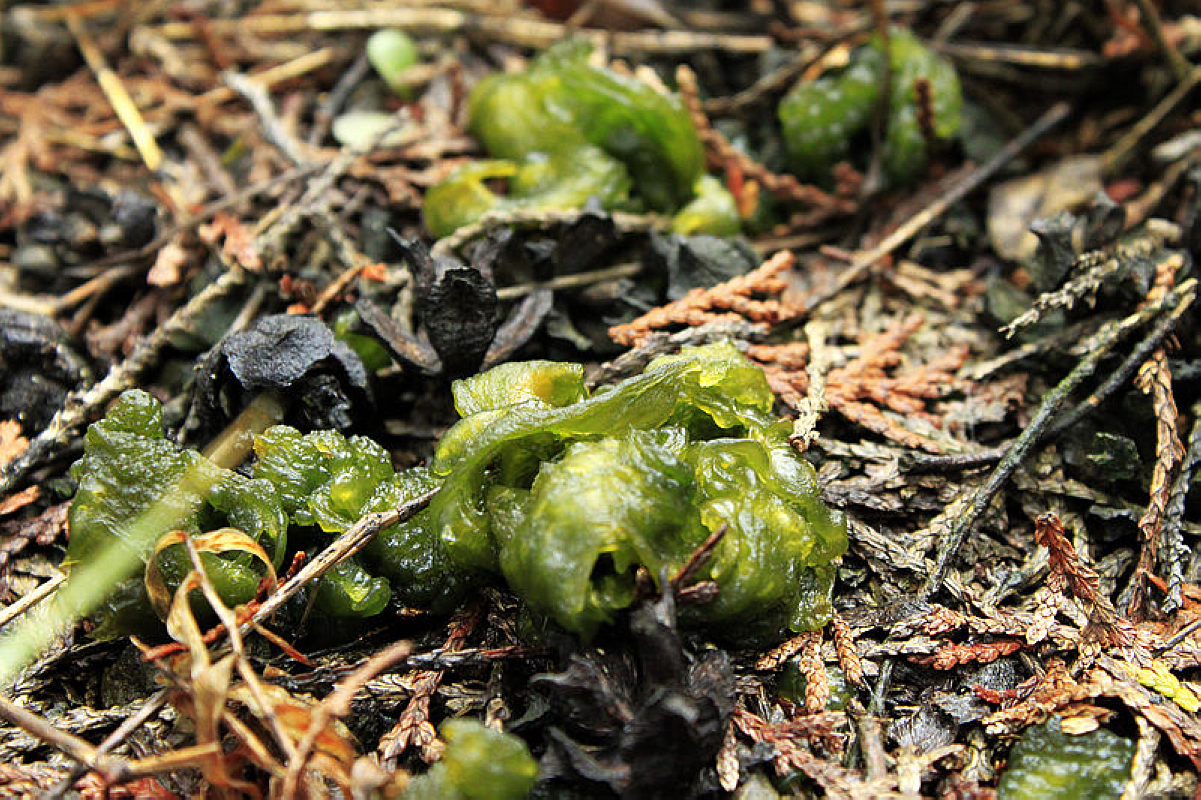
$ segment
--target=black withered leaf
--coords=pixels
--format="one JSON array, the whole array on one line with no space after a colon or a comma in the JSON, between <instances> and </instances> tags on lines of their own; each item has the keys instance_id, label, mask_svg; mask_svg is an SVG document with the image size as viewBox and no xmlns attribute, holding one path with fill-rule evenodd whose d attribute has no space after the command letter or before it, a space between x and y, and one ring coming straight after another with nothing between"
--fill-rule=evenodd
<instances>
[{"instance_id":1,"label":"black withered leaf","mask_svg":"<svg viewBox=\"0 0 1201 800\"><path fill-rule=\"evenodd\" d=\"M1065 211L1052 217L1036 219L1029 228L1039 239L1034 258L1031 264L1031 274L1037 289L1041 292L1049 291L1060 285L1075 262L1076 254L1072 239L1077 220L1075 216Z\"/></svg>"},{"instance_id":2,"label":"black withered leaf","mask_svg":"<svg viewBox=\"0 0 1201 800\"><path fill-rule=\"evenodd\" d=\"M333 428L345 431L368 414L372 401L365 368L356 353L340 341L319 318L297 315L271 315L260 318L246 331L230 334L201 358L197 366L192 413L187 432L188 438L207 438L223 428L258 392L277 391L290 403L287 418L303 429Z\"/></svg>"},{"instance_id":3,"label":"black withered leaf","mask_svg":"<svg viewBox=\"0 0 1201 800\"><path fill-rule=\"evenodd\" d=\"M684 237L677 234L666 236L654 234L646 257L649 271L667 275L667 299L676 300L695 287L710 287L746 273L758 266L759 261L753 249L745 240L705 236Z\"/></svg>"},{"instance_id":4,"label":"black withered leaf","mask_svg":"<svg viewBox=\"0 0 1201 800\"><path fill-rule=\"evenodd\" d=\"M112 204L112 217L120 230L123 244L130 248L140 247L148 243L154 238L157 228L157 207L151 199L139 193L128 190L122 190L115 197Z\"/></svg>"},{"instance_id":5,"label":"black withered leaf","mask_svg":"<svg viewBox=\"0 0 1201 800\"><path fill-rule=\"evenodd\" d=\"M600 784L622 797L649 798L684 791L714 760L734 706L735 681L731 662L725 651L713 649L698 654L687 651L676 627L674 597L667 596L642 602L630 615L628 640L634 645L634 653L592 650L571 655L566 672L535 677L534 684L547 694L551 710L547 716L557 725L548 731L550 745L541 765L545 779L567 778Z\"/></svg>"},{"instance_id":6,"label":"black withered leaf","mask_svg":"<svg viewBox=\"0 0 1201 800\"><path fill-rule=\"evenodd\" d=\"M592 268L619 240L615 224L610 215L599 211L592 211L581 215L577 221L565 227L555 246L553 257L557 274L569 274Z\"/></svg>"},{"instance_id":7,"label":"black withered leaf","mask_svg":"<svg viewBox=\"0 0 1201 800\"><path fill-rule=\"evenodd\" d=\"M450 377L469 375L477 371L493 339L496 329L497 295L492 278L475 266L464 264L453 258L433 259L425 245L417 239L396 238L413 270L418 300L418 321L441 362L441 372Z\"/></svg>"},{"instance_id":8,"label":"black withered leaf","mask_svg":"<svg viewBox=\"0 0 1201 800\"><path fill-rule=\"evenodd\" d=\"M1104 190L1097 190L1093 204L1086 213L1084 225L1085 232L1084 250L1096 249L1112 242L1120 235L1125 226L1127 217L1125 207L1114 202Z\"/></svg>"},{"instance_id":9,"label":"black withered leaf","mask_svg":"<svg viewBox=\"0 0 1201 800\"><path fill-rule=\"evenodd\" d=\"M59 325L47 317L0 308L0 420L16 419L26 434L37 432L44 428L61 405L67 393L89 376L86 363L68 347Z\"/></svg>"}]
</instances>

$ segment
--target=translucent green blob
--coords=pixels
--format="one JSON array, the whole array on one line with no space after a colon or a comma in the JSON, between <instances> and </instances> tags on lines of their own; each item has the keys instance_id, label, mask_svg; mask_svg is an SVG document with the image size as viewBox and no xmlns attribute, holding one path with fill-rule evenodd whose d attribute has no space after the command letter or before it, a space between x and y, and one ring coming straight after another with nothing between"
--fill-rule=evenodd
<instances>
[{"instance_id":1,"label":"translucent green blob","mask_svg":"<svg viewBox=\"0 0 1201 800\"><path fill-rule=\"evenodd\" d=\"M254 474L273 485L294 524L316 526L330 534L342 533L366 513L396 508L438 485L422 468L396 474L384 449L366 437L344 437L336 431L318 431L303 435L288 426L274 426L256 439ZM393 594L400 603L449 611L466 591L466 576L449 560L440 539L430 528L424 511L407 521L381 531L359 556L369 572L355 560L323 577L317 593L318 608L333 615L365 617L381 612Z\"/></svg>"},{"instance_id":2,"label":"translucent green blob","mask_svg":"<svg viewBox=\"0 0 1201 800\"><path fill-rule=\"evenodd\" d=\"M1027 729L1011 750L1008 767L999 780L997 794L999 800L1102 800L1119 798L1129 778L1135 746L1134 742L1102 728L1076 737L1061 732L1058 718L1047 723Z\"/></svg>"},{"instance_id":3,"label":"translucent green blob","mask_svg":"<svg viewBox=\"0 0 1201 800\"><path fill-rule=\"evenodd\" d=\"M438 448L431 470L446 480L428 510L453 560L476 569L500 572L522 599L563 626L586 636L632 602L634 573L641 566L657 580L661 570L677 571L710 533L724 527L727 532L701 576L718 582L718 600L690 611L690 622L730 639L767 641L789 630L814 627L828 620L834 561L847 547L843 522L818 501L814 469L788 449L787 427L769 414L773 399L762 372L727 343L692 349L653 361L643 374L573 404L520 403L504 408L483 408L451 428Z\"/></svg>"},{"instance_id":4,"label":"translucent green blob","mask_svg":"<svg viewBox=\"0 0 1201 800\"><path fill-rule=\"evenodd\" d=\"M523 800L532 789L537 777L537 765L522 740L513 735L492 729L473 719L459 718L444 722L439 730L447 745L442 760L433 765L428 772L411 780L402 796L406 800Z\"/></svg>"},{"instance_id":5,"label":"translucent green blob","mask_svg":"<svg viewBox=\"0 0 1201 800\"><path fill-rule=\"evenodd\" d=\"M286 519L271 485L221 468L196 452L183 449L163 437L160 403L143 391L125 391L103 420L90 426L84 438L84 455L70 470L80 484L68 514L71 533L66 565L87 562L112 544L126 548L137 563L146 563L158 539L175 529L195 534L222 527L234 527L256 540L277 565L282 562L286 540ZM145 632L154 619L140 574L123 581L95 616L95 636L106 638L132 632ZM237 605L253 598L262 573L261 566L249 553L205 554L201 555L211 580L227 605ZM192 566L181 546L173 546L160 553L160 564L168 589L173 591Z\"/></svg>"},{"instance_id":6,"label":"translucent green blob","mask_svg":"<svg viewBox=\"0 0 1201 800\"><path fill-rule=\"evenodd\" d=\"M465 165L427 194L424 211L427 228L440 237L492 210L536 209L543 210L576 208L593 198L607 209L636 203L667 213L687 202L703 169L703 149L681 100L657 91L642 81L589 64L589 44L567 41L540 55L525 72L490 76L476 86L469 99L469 128L494 160ZM499 179L507 180L506 193L500 195L483 182Z\"/></svg>"},{"instance_id":7,"label":"translucent green blob","mask_svg":"<svg viewBox=\"0 0 1201 800\"><path fill-rule=\"evenodd\" d=\"M407 99L412 96L412 90L402 79L403 72L417 63L418 59L417 47L412 38L402 31L394 29L381 29L370 35L366 45L366 53L368 61L380 76L397 95Z\"/></svg>"}]
</instances>

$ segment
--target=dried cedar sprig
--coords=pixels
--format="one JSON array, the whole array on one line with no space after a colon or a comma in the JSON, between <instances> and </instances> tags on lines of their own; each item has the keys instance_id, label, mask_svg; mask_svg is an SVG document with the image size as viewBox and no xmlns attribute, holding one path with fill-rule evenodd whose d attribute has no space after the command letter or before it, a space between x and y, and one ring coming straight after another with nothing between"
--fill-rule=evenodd
<instances>
[{"instance_id":1,"label":"dried cedar sprig","mask_svg":"<svg viewBox=\"0 0 1201 800\"><path fill-rule=\"evenodd\" d=\"M408 703L393 728L383 735L379 741L378 750L382 761L387 764L395 764L401 755L411 746L416 746L422 759L428 763L435 761L441 756L441 748L435 729L429 718L430 703L446 672L442 669L422 670L415 675L413 692ZM464 649L467 640L485 616L482 604L476 603L462 610L451 619L447 638L442 649L442 653L453 653Z\"/></svg>"},{"instance_id":2,"label":"dried cedar sprig","mask_svg":"<svg viewBox=\"0 0 1201 800\"><path fill-rule=\"evenodd\" d=\"M1167 596L1164 601L1164 610L1169 613L1181 607L1183 602L1184 562L1191 551L1184 543L1181 533L1186 498L1196 466L1201 460L1201 401L1192 406L1194 423L1190 433L1188 447L1172 487L1162 526L1164 557L1168 565Z\"/></svg>"},{"instance_id":3,"label":"dried cedar sprig","mask_svg":"<svg viewBox=\"0 0 1201 800\"><path fill-rule=\"evenodd\" d=\"M912 661L941 670L948 670L965 663L988 663L1018 651L1025 645L1022 641L1014 639L1003 639L1001 640L963 644L946 644L936 654L929 656L911 656Z\"/></svg>"},{"instance_id":4,"label":"dried cedar sprig","mask_svg":"<svg viewBox=\"0 0 1201 800\"><path fill-rule=\"evenodd\" d=\"M1142 545L1129 612L1132 616L1141 615L1145 596L1145 581L1156 566L1163 523L1171 495L1173 473L1186 454L1178 433L1179 414L1171 387L1171 375L1164 349L1159 347L1141 368L1135 379L1136 386L1151 397L1156 423L1156 457L1152 473L1149 504L1138 522Z\"/></svg>"},{"instance_id":5,"label":"dried cedar sprig","mask_svg":"<svg viewBox=\"0 0 1201 800\"><path fill-rule=\"evenodd\" d=\"M753 271L708 288L694 288L683 297L669 304L653 309L635 320L610 328L609 335L618 344L634 347L641 345L654 331L674 325L696 326L719 321L732 322L751 321L771 324L786 318L793 310L784 301L772 296L782 293L787 286L782 274L794 265L795 257L790 251L780 251ZM768 295L768 299L755 299L756 294Z\"/></svg>"},{"instance_id":6,"label":"dried cedar sprig","mask_svg":"<svg viewBox=\"0 0 1201 800\"><path fill-rule=\"evenodd\" d=\"M836 612L832 615L829 625L839 664L848 682L857 687L864 687L863 665L855 645L853 630L841 616Z\"/></svg>"},{"instance_id":7,"label":"dried cedar sprig","mask_svg":"<svg viewBox=\"0 0 1201 800\"><path fill-rule=\"evenodd\" d=\"M801 634L802 644L797 660L798 669L805 678L805 691L804 708L806 713L813 714L824 710L829 700L830 694L829 678L821 656L822 633L820 629Z\"/></svg>"},{"instance_id":8,"label":"dried cedar sprig","mask_svg":"<svg viewBox=\"0 0 1201 800\"><path fill-rule=\"evenodd\" d=\"M1053 591L1062 591L1066 588L1085 606L1089 620L1089 625L1101 634L1100 638L1104 643L1126 647L1134 645L1136 641L1134 629L1129 621L1119 616L1109 598L1100 592L1100 577L1095 571L1083 563L1074 547L1065 535L1063 524L1054 513L1044 513L1037 518L1035 524L1035 542L1048 549L1050 569L1046 582L1047 587Z\"/></svg>"}]
</instances>

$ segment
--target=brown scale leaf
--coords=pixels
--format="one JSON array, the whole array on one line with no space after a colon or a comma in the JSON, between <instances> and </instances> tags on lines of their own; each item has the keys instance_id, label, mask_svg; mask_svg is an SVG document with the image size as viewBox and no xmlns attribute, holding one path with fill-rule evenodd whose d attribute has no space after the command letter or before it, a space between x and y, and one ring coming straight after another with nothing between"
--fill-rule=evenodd
<instances>
[{"instance_id":1,"label":"brown scale leaf","mask_svg":"<svg viewBox=\"0 0 1201 800\"><path fill-rule=\"evenodd\" d=\"M1143 542L1136 574L1140 579L1128 610L1133 617L1141 616L1145 597L1145 579L1153 572L1158 556L1158 546L1176 469L1185 456L1184 447L1179 437L1179 413L1175 402L1171 384L1171 374L1164 349L1159 347L1140 368L1135 380L1136 387L1151 396L1156 422L1156 458L1152 473L1149 504L1138 523Z\"/></svg>"},{"instance_id":2,"label":"brown scale leaf","mask_svg":"<svg viewBox=\"0 0 1201 800\"><path fill-rule=\"evenodd\" d=\"M802 633L802 646L797 659L798 668L805 679L805 692L804 709L807 714L813 714L824 710L829 700L830 694L829 678L821 656L822 634L821 629Z\"/></svg>"},{"instance_id":3,"label":"brown scale leaf","mask_svg":"<svg viewBox=\"0 0 1201 800\"><path fill-rule=\"evenodd\" d=\"M910 659L916 663L929 666L939 670L948 670L965 663L988 663L1016 652L1024 646L1024 642L1017 640L1000 640L967 644L947 644L932 656L914 656Z\"/></svg>"},{"instance_id":4,"label":"brown scale leaf","mask_svg":"<svg viewBox=\"0 0 1201 800\"><path fill-rule=\"evenodd\" d=\"M1089 625L1083 638L1097 641L1104 645L1133 646L1137 641L1133 625L1118 614L1109 598L1100 593L1100 577L1096 572L1082 562L1072 543L1066 537L1062 523L1054 513L1044 513L1035 520L1035 542L1049 550L1050 571L1046 585L1051 591L1062 592L1065 587L1084 605L1089 619Z\"/></svg>"},{"instance_id":5,"label":"brown scale leaf","mask_svg":"<svg viewBox=\"0 0 1201 800\"><path fill-rule=\"evenodd\" d=\"M804 646L808 636L807 632L792 637L759 657L755 664L755 669L762 671L771 671L777 669L799 652Z\"/></svg>"},{"instance_id":6,"label":"brown scale leaf","mask_svg":"<svg viewBox=\"0 0 1201 800\"><path fill-rule=\"evenodd\" d=\"M417 747L421 758L428 763L438 760L441 755L442 745L438 739L436 730L430 719L430 703L445 674L445 670L422 670L413 675L414 687L409 701L394 727L382 736L377 749L384 764L394 764L410 746ZM474 604L455 615L450 622L448 635L442 649L443 653L452 653L464 649L467 640L484 617L484 609L480 604Z\"/></svg>"},{"instance_id":7,"label":"brown scale leaf","mask_svg":"<svg viewBox=\"0 0 1201 800\"><path fill-rule=\"evenodd\" d=\"M839 665L848 681L854 686L864 686L864 678L862 662L855 645L853 631L844 619L836 611L832 617L829 625L838 659Z\"/></svg>"},{"instance_id":8,"label":"brown scale leaf","mask_svg":"<svg viewBox=\"0 0 1201 800\"><path fill-rule=\"evenodd\" d=\"M251 230L233 216L225 212L219 212L213 218L211 222L199 227L198 233L203 242L214 244L222 240L222 251L242 267L251 271L258 271L262 269L262 260L255 242L256 238Z\"/></svg>"}]
</instances>

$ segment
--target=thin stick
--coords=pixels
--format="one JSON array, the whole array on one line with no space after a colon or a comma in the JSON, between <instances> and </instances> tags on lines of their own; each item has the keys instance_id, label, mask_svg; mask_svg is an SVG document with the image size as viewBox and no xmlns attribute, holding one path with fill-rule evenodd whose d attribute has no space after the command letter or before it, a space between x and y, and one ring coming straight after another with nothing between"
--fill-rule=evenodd
<instances>
[{"instance_id":1,"label":"thin stick","mask_svg":"<svg viewBox=\"0 0 1201 800\"><path fill-rule=\"evenodd\" d=\"M288 769L280 796L285 797L296 796L300 781L318 737L334 719L348 717L354 696L367 682L396 663L405 659L412 651L412 642L401 640L380 651L338 684L310 716L308 725L294 755L289 760Z\"/></svg>"},{"instance_id":2,"label":"thin stick","mask_svg":"<svg viewBox=\"0 0 1201 800\"><path fill-rule=\"evenodd\" d=\"M38 586L9 605L0 610L0 629L14 619L53 593L66 579L66 575L60 572Z\"/></svg>"},{"instance_id":3,"label":"thin stick","mask_svg":"<svg viewBox=\"0 0 1201 800\"><path fill-rule=\"evenodd\" d=\"M593 28L570 29L563 24L523 17L479 15L451 9L390 7L369 9L315 11L305 14L261 14L234 20L209 20L206 26L219 35L284 35L315 31L361 30L384 27L399 28L418 33L466 33L528 47L544 48L571 35L608 47L615 53L642 53L680 54L709 49L748 54L763 53L775 45L771 36L720 34L677 30L648 32L615 32ZM194 38L197 28L190 22L170 22L153 29L168 39Z\"/></svg>"},{"instance_id":4,"label":"thin stick","mask_svg":"<svg viewBox=\"0 0 1201 800\"><path fill-rule=\"evenodd\" d=\"M129 133L145 165L152 171L157 171L162 164L163 156L152 133L145 123L140 112L117 75L110 69L95 42L87 32L76 13L66 13L65 18L68 28L74 37L81 52L118 117Z\"/></svg>"},{"instance_id":5,"label":"thin stick","mask_svg":"<svg viewBox=\"0 0 1201 800\"><path fill-rule=\"evenodd\" d=\"M1112 146L1106 151L1102 158L1104 172L1111 174L1115 173L1123 167L1139 141L1159 126L1167 116L1201 81L1201 66L1193 68L1151 111L1144 115Z\"/></svg>"},{"instance_id":6,"label":"thin stick","mask_svg":"<svg viewBox=\"0 0 1201 800\"><path fill-rule=\"evenodd\" d=\"M1153 39L1161 51L1168 65L1178 80L1183 81L1189 77L1190 65L1177 48L1165 36L1161 19L1154 3L1149 0L1134 0L1139 8L1141 16Z\"/></svg>"},{"instance_id":7,"label":"thin stick","mask_svg":"<svg viewBox=\"0 0 1201 800\"><path fill-rule=\"evenodd\" d=\"M365 515L336 539L316 557L305 565L297 574L283 584L262 603L251 619L241 625L242 633L248 632L253 622L261 622L275 612L304 586L347 558L356 553L383 529L407 520L427 506L438 490L432 490L386 512L374 512Z\"/></svg>"},{"instance_id":8,"label":"thin stick","mask_svg":"<svg viewBox=\"0 0 1201 800\"><path fill-rule=\"evenodd\" d=\"M642 264L626 263L599 269L557 276L545 281L538 281L502 287L497 290L497 300L505 301L518 299L541 289L562 290L579 288L603 282L637 275L642 269Z\"/></svg>"},{"instance_id":9,"label":"thin stick","mask_svg":"<svg viewBox=\"0 0 1201 800\"><path fill-rule=\"evenodd\" d=\"M227 85L248 101L260 121L265 138L297 166L305 166L311 161L302 151L300 143L285 130L264 85L260 81L235 71L228 71L222 74L222 78Z\"/></svg>"},{"instance_id":10,"label":"thin stick","mask_svg":"<svg viewBox=\"0 0 1201 800\"><path fill-rule=\"evenodd\" d=\"M1067 117L1071 106L1065 102L1059 102L1047 110L1029 127L999 151L981 167L929 205L903 223L873 248L856 253L851 263L831 285L807 300L803 314L808 315L819 305L842 293L844 289L866 277L873 265L919 232L927 225L940 216L951 206L961 200L991 177L1027 147Z\"/></svg>"},{"instance_id":11,"label":"thin stick","mask_svg":"<svg viewBox=\"0 0 1201 800\"><path fill-rule=\"evenodd\" d=\"M101 742L96 749L97 756L105 754L121 743L130 735L153 716L167 703L168 693L166 689L160 689L145 702L137 712L128 717ZM87 764L79 763L53 788L44 795L42 800L57 800L67 795L77 781L87 774L88 768Z\"/></svg>"},{"instance_id":12,"label":"thin stick","mask_svg":"<svg viewBox=\"0 0 1201 800\"><path fill-rule=\"evenodd\" d=\"M42 742L50 745L99 774L107 784L118 783L133 777L129 762L122 758L100 753L96 747L82 739L57 728L41 717L19 706L0 693L0 716Z\"/></svg>"}]
</instances>

